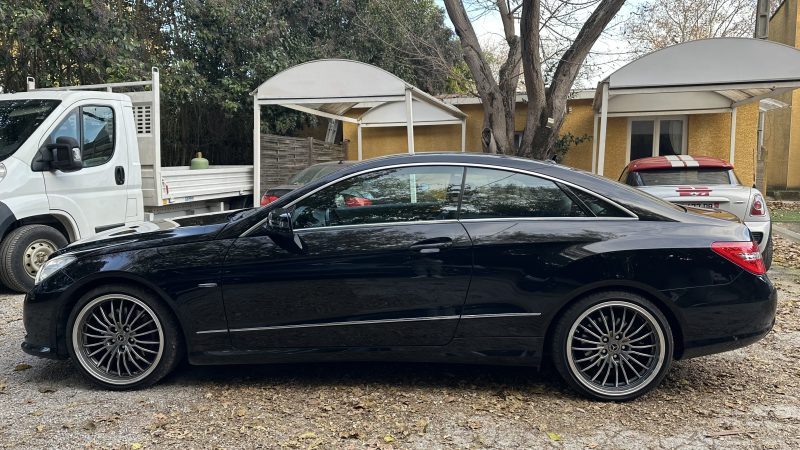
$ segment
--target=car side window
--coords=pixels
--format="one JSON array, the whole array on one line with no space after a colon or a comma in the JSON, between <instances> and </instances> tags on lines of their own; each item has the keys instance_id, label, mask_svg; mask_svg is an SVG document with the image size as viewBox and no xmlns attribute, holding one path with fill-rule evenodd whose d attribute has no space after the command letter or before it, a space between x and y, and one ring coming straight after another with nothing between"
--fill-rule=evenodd
<instances>
[{"instance_id":1,"label":"car side window","mask_svg":"<svg viewBox=\"0 0 800 450\"><path fill-rule=\"evenodd\" d=\"M606 201L579 189L571 189L571 191L595 216L600 217L632 217L619 208Z\"/></svg>"},{"instance_id":2,"label":"car side window","mask_svg":"<svg viewBox=\"0 0 800 450\"><path fill-rule=\"evenodd\" d=\"M64 118L50 135L47 142L48 144L52 144L56 143L58 138L68 137L74 139L76 143L80 141L79 120L79 109L76 109L72 111Z\"/></svg>"},{"instance_id":3,"label":"car side window","mask_svg":"<svg viewBox=\"0 0 800 450\"><path fill-rule=\"evenodd\" d=\"M464 168L454 166L418 166L411 167L380 170L346 179L321 190L300 201L295 205L292 216L294 229L298 229L360 224L405 222L456 219L458 203Z\"/></svg>"},{"instance_id":4,"label":"car side window","mask_svg":"<svg viewBox=\"0 0 800 450\"><path fill-rule=\"evenodd\" d=\"M530 175L496 169L468 168L464 188L460 212L460 219L493 218L543 217L584 217L589 216L586 211L554 182L546 179Z\"/></svg>"},{"instance_id":5,"label":"car side window","mask_svg":"<svg viewBox=\"0 0 800 450\"><path fill-rule=\"evenodd\" d=\"M113 157L115 142L115 120L113 108L106 106L84 106L75 109L68 114L50 135L47 142L51 144L57 143L58 138L68 137L74 140L80 148L84 167L93 167L101 165L107 162Z\"/></svg>"},{"instance_id":6,"label":"car side window","mask_svg":"<svg viewBox=\"0 0 800 450\"><path fill-rule=\"evenodd\" d=\"M82 154L84 167L93 167L101 165L107 162L113 157L115 141L115 126L114 113L112 107L102 106L87 106L82 108L82 130L83 134L82 147Z\"/></svg>"}]
</instances>

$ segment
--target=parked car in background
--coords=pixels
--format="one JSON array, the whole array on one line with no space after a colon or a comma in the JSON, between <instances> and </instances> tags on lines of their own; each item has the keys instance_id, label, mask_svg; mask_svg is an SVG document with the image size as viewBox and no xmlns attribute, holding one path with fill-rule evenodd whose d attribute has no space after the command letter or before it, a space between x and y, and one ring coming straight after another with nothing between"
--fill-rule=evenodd
<instances>
[{"instance_id":1,"label":"parked car in background","mask_svg":"<svg viewBox=\"0 0 800 450\"><path fill-rule=\"evenodd\" d=\"M32 288L37 273L50 255L70 242L88 238L111 229L142 222L147 219L174 217L239 208L246 202L250 205L253 183L252 166L214 166L205 170L192 170L187 166L168 167L161 164L159 79L157 69L152 70L153 79L146 81L36 90L29 79L29 92L0 95L0 283L15 291L24 292Z\"/></svg>"},{"instance_id":2,"label":"parked car in background","mask_svg":"<svg viewBox=\"0 0 800 450\"><path fill-rule=\"evenodd\" d=\"M269 189L263 194L260 203L262 207L273 202L284 195L304 185L342 169L357 163L357 161L352 161L340 160L315 164L310 166L294 175L284 184L273 187Z\"/></svg>"},{"instance_id":3,"label":"parked car in background","mask_svg":"<svg viewBox=\"0 0 800 450\"><path fill-rule=\"evenodd\" d=\"M642 190L655 196L682 206L722 210L733 214L750 229L754 241L758 243L767 270L771 266L773 250L770 216L765 199L758 189L741 184L734 173L733 166L727 161L715 158L698 156L679 155L642 158L630 162L621 175L619 181Z\"/></svg>"},{"instance_id":4,"label":"parked car in background","mask_svg":"<svg viewBox=\"0 0 800 450\"><path fill-rule=\"evenodd\" d=\"M261 208L162 223L159 227L115 231L105 239L71 245L46 262L24 304L25 352L42 357L70 358L89 380L111 390L150 386L173 370L185 355L192 364L378 360L538 365L550 360L573 389L595 399L628 401L658 386L674 359L696 357L746 346L762 338L773 327L777 300L757 247L745 225L694 213L619 183L552 164L494 155L425 153L381 158L357 164L312 182Z\"/></svg>"}]
</instances>

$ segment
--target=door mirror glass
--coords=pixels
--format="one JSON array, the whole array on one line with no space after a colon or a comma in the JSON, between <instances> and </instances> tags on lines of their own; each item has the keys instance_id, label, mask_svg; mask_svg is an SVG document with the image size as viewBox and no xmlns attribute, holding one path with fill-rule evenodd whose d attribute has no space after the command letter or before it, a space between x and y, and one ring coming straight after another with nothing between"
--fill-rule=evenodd
<instances>
[{"instance_id":1,"label":"door mirror glass","mask_svg":"<svg viewBox=\"0 0 800 450\"><path fill-rule=\"evenodd\" d=\"M81 151L78 141L70 137L63 136L56 139L56 143L47 145L47 149L52 153L52 159L50 163L51 170L60 170L66 172L80 170L83 166Z\"/></svg>"},{"instance_id":2,"label":"door mirror glass","mask_svg":"<svg viewBox=\"0 0 800 450\"><path fill-rule=\"evenodd\" d=\"M274 233L288 234L292 234L291 213L283 208L277 208L271 211L270 211L266 222L266 226L268 230Z\"/></svg>"}]
</instances>

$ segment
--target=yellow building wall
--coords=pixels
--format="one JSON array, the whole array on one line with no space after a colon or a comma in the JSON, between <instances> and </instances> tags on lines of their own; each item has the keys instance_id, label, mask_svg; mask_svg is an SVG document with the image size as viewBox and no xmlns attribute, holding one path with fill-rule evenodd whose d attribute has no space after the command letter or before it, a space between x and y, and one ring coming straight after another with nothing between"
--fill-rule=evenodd
<instances>
[{"instance_id":1,"label":"yellow building wall","mask_svg":"<svg viewBox=\"0 0 800 450\"><path fill-rule=\"evenodd\" d=\"M593 112L591 99L571 100L568 105L569 109L564 121L561 132L562 134L571 133L577 138L593 135ZM575 146L571 147L565 155L562 163L566 165L588 171L592 171L592 149L593 143L591 138Z\"/></svg>"},{"instance_id":2,"label":"yellow building wall","mask_svg":"<svg viewBox=\"0 0 800 450\"><path fill-rule=\"evenodd\" d=\"M768 188L779 190L800 188L800 108L792 107L800 104L800 90L796 90L792 93L788 93L775 98L786 103L789 107L768 112L765 119L764 144L766 152L766 179ZM778 42L800 48L800 13L797 0L785 0L770 19L769 30L769 39Z\"/></svg>"}]
</instances>

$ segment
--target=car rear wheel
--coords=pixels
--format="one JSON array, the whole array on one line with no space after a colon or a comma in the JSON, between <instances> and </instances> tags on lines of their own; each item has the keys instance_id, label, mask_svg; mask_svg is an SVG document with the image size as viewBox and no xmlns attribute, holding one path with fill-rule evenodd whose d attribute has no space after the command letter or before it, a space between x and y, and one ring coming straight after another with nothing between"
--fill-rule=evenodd
<instances>
[{"instance_id":1,"label":"car rear wheel","mask_svg":"<svg viewBox=\"0 0 800 450\"><path fill-rule=\"evenodd\" d=\"M173 370L179 362L183 348L178 325L171 312L159 301L146 291L133 286L105 286L89 292L80 299L72 311L68 323L68 350L72 359L85 377L94 383L109 389L120 390L139 388L154 384Z\"/></svg>"},{"instance_id":2,"label":"car rear wheel","mask_svg":"<svg viewBox=\"0 0 800 450\"><path fill-rule=\"evenodd\" d=\"M588 296L569 308L562 316L555 328L551 349L555 367L567 383L575 390L593 399L623 401L633 399L644 394L660 384L669 369L672 360L673 344L672 331L666 318L652 302L638 295L626 292L603 292Z\"/></svg>"},{"instance_id":3,"label":"car rear wheel","mask_svg":"<svg viewBox=\"0 0 800 450\"><path fill-rule=\"evenodd\" d=\"M10 289L20 292L27 292L33 288L36 275L50 255L59 249L67 245L67 240L59 231L49 225L24 225L10 232L5 238L0 248L0 281Z\"/></svg>"}]
</instances>

